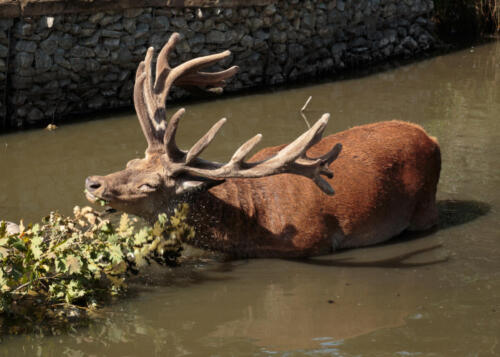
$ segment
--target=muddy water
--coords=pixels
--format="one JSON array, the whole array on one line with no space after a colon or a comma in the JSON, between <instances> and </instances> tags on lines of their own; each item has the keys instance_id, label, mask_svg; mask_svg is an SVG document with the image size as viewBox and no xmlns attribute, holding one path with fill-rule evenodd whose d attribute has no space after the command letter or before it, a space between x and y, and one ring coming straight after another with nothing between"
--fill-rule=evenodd
<instances>
[{"instance_id":1,"label":"muddy water","mask_svg":"<svg viewBox=\"0 0 500 357\"><path fill-rule=\"evenodd\" d=\"M178 135L180 144L187 146L204 133L215 120L225 116L230 120L204 156L218 160L227 159L237 145L257 132L264 133L264 144L272 145L289 141L307 128L298 111L309 95L313 96L307 114L311 122L325 111L333 114L328 130L332 133L359 124L397 118L419 123L440 140L443 156L443 169L438 193L441 221L439 229L425 235L405 235L387 244L304 261L260 260L227 262L203 261L171 272L161 271L153 273L149 284L136 283L131 297L106 309L104 321L67 335L52 337L27 336L3 338L0 348L1 356L313 356L499 356L500 350L500 41L371 75L299 88L191 104ZM128 159L142 156L145 144L135 117L131 114L64 126L55 132L35 131L0 136L0 218L34 221L54 208L69 214L73 205L85 203L82 191L84 178L90 174L103 174L123 167Z\"/></svg>"}]
</instances>

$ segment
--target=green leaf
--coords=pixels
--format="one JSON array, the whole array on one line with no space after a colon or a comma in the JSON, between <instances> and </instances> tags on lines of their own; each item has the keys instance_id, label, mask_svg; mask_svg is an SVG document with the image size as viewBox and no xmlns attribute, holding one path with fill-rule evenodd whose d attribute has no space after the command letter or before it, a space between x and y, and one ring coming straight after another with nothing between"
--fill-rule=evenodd
<instances>
[{"instance_id":1,"label":"green leaf","mask_svg":"<svg viewBox=\"0 0 500 357\"><path fill-rule=\"evenodd\" d=\"M115 264L117 264L124 260L124 256L120 246L119 245L111 244L109 248L109 253L111 261Z\"/></svg>"},{"instance_id":2,"label":"green leaf","mask_svg":"<svg viewBox=\"0 0 500 357\"><path fill-rule=\"evenodd\" d=\"M165 225L167 222L167 215L164 213L162 213L158 215L158 222L163 225Z\"/></svg>"},{"instance_id":3,"label":"green leaf","mask_svg":"<svg viewBox=\"0 0 500 357\"><path fill-rule=\"evenodd\" d=\"M43 238L39 236L36 236L31 239L31 244L30 249L33 255L34 260L38 260L41 256L43 253L41 247L43 242Z\"/></svg>"},{"instance_id":4,"label":"green leaf","mask_svg":"<svg viewBox=\"0 0 500 357\"><path fill-rule=\"evenodd\" d=\"M26 252L27 250L25 243L20 239L18 239L12 243L12 247L22 252Z\"/></svg>"},{"instance_id":5,"label":"green leaf","mask_svg":"<svg viewBox=\"0 0 500 357\"><path fill-rule=\"evenodd\" d=\"M68 255L66 259L66 263L68 268L68 272L70 275L73 274L80 274L82 266L81 259L78 257L74 255Z\"/></svg>"},{"instance_id":6,"label":"green leaf","mask_svg":"<svg viewBox=\"0 0 500 357\"><path fill-rule=\"evenodd\" d=\"M148 233L148 229L146 228L142 228L139 232L134 235L134 245L139 246L147 242L149 234Z\"/></svg>"},{"instance_id":7,"label":"green leaf","mask_svg":"<svg viewBox=\"0 0 500 357\"><path fill-rule=\"evenodd\" d=\"M100 230L102 231L100 232L111 234L113 230L111 225L110 223L105 221L102 226Z\"/></svg>"}]
</instances>

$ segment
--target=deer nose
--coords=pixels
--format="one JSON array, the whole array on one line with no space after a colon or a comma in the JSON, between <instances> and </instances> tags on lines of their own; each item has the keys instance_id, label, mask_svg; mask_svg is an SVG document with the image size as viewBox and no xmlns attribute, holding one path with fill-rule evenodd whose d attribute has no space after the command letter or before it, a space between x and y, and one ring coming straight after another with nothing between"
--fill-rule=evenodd
<instances>
[{"instance_id":1,"label":"deer nose","mask_svg":"<svg viewBox=\"0 0 500 357\"><path fill-rule=\"evenodd\" d=\"M94 177L87 177L85 183L86 188L90 191L94 191L101 187L101 183L97 181Z\"/></svg>"}]
</instances>

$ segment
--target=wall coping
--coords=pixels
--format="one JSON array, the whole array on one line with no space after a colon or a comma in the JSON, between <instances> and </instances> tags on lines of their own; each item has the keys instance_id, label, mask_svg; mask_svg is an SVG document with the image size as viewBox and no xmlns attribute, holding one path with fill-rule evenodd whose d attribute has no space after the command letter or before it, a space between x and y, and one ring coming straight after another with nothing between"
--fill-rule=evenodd
<instances>
[{"instance_id":1,"label":"wall coping","mask_svg":"<svg viewBox=\"0 0 500 357\"><path fill-rule=\"evenodd\" d=\"M198 8L203 7L218 7L222 8L231 7L266 6L272 3L276 3L278 0L0 0L0 18L11 18L26 17L48 15L58 15L66 13L92 13L105 11L120 10L135 8L160 7L177 7L181 8L192 7Z\"/></svg>"}]
</instances>

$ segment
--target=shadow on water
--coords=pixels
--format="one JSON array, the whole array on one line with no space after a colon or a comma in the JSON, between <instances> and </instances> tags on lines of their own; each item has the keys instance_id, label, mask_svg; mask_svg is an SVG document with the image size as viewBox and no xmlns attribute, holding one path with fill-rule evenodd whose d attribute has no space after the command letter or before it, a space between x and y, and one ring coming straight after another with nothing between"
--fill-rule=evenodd
<instances>
[{"instance_id":1,"label":"shadow on water","mask_svg":"<svg viewBox=\"0 0 500 357\"><path fill-rule=\"evenodd\" d=\"M467 223L487 214L491 211L491 205L484 202L468 200L441 200L437 202L439 214L439 218L438 231Z\"/></svg>"},{"instance_id":2,"label":"shadow on water","mask_svg":"<svg viewBox=\"0 0 500 357\"><path fill-rule=\"evenodd\" d=\"M340 267L359 268L373 267L380 268L412 268L433 265L447 262L450 259L447 257L425 262L404 262L407 260L418 255L441 248L442 244L438 244L425 248L419 249L392 257L371 261L353 261L353 257L333 259L324 260L310 259L304 259L298 261L308 264L322 266Z\"/></svg>"}]
</instances>

